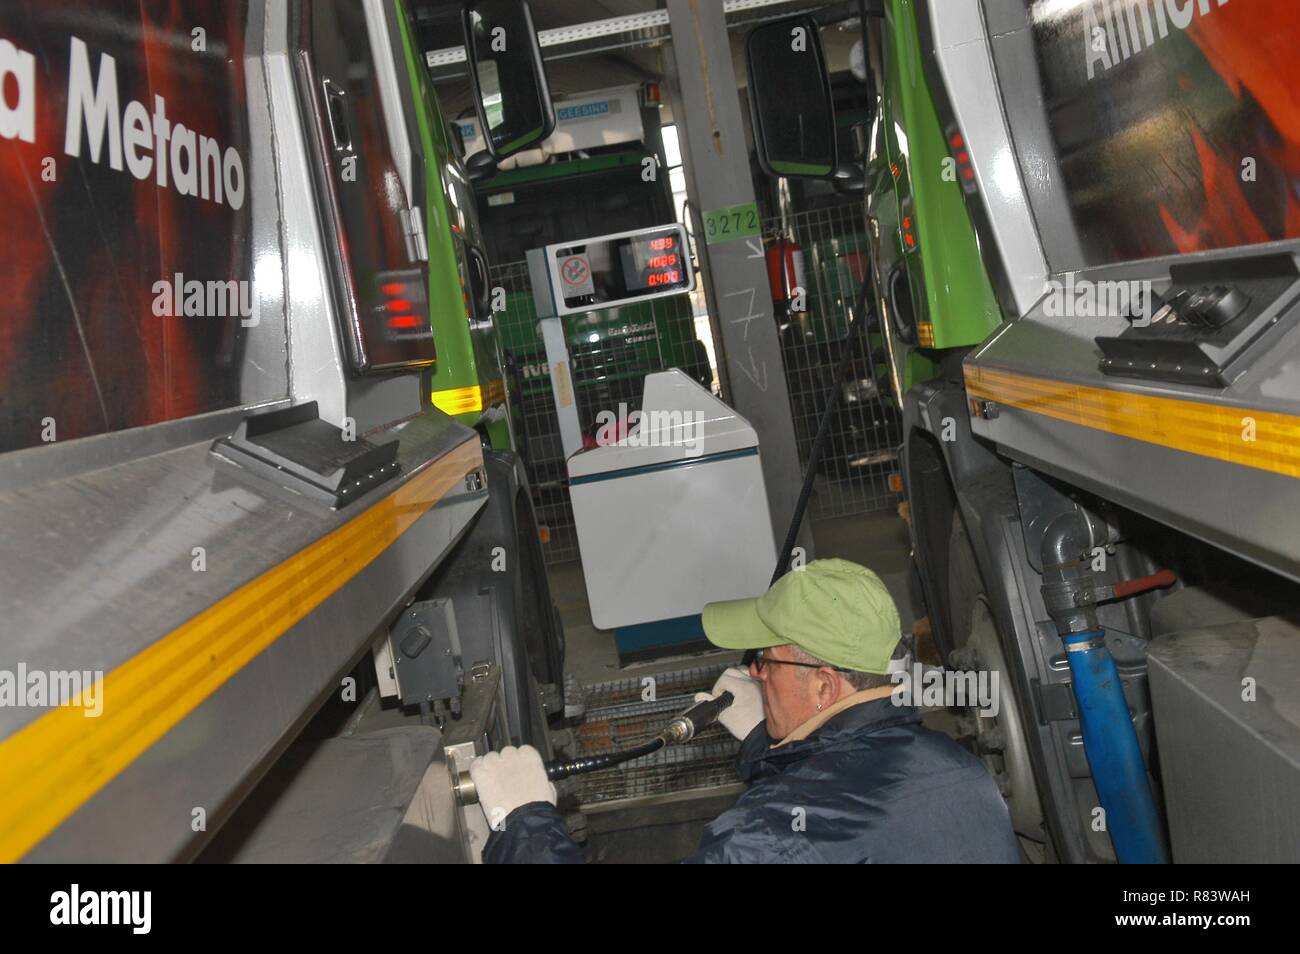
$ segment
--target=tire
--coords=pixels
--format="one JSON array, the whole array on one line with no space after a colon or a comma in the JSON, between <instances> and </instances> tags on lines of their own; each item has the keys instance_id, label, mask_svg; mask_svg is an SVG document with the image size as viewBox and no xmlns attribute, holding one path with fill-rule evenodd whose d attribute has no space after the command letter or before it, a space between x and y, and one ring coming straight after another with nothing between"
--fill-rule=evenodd
<instances>
[{"instance_id":1,"label":"tire","mask_svg":"<svg viewBox=\"0 0 1300 954\"><path fill-rule=\"evenodd\" d=\"M986 766L1006 800L1014 828L1029 859L1044 861L1051 850L1019 703L1014 690L1016 682L1003 650L1003 642L961 515L955 511L949 541L949 562L948 593L953 645L944 652L950 669L997 673L997 715L983 716L973 709L964 710L960 723L974 743L974 752Z\"/></svg>"},{"instance_id":2,"label":"tire","mask_svg":"<svg viewBox=\"0 0 1300 954\"><path fill-rule=\"evenodd\" d=\"M523 632L533 674L538 683L563 684L564 647L563 629L558 611L551 598L543 553L531 505L525 493L521 491L516 502L516 520L520 569L520 627Z\"/></svg>"},{"instance_id":3,"label":"tire","mask_svg":"<svg viewBox=\"0 0 1300 954\"><path fill-rule=\"evenodd\" d=\"M942 642L952 644L939 646L946 662L951 663L952 654L964 648L968 640L971 617L975 602L984 598L984 584L959 509L954 509L948 545L948 577L947 581L949 633Z\"/></svg>"}]
</instances>

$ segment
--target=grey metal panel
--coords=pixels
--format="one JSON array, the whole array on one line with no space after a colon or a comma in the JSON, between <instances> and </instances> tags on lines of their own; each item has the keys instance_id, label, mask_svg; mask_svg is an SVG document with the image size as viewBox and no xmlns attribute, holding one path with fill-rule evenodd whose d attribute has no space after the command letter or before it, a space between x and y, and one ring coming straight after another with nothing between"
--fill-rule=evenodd
<instances>
[{"instance_id":1,"label":"grey metal panel","mask_svg":"<svg viewBox=\"0 0 1300 954\"><path fill-rule=\"evenodd\" d=\"M537 318L557 317L554 294L550 282L550 272L547 266L545 248L529 249L526 254L529 277L529 285L533 293Z\"/></svg>"},{"instance_id":2,"label":"grey metal panel","mask_svg":"<svg viewBox=\"0 0 1300 954\"><path fill-rule=\"evenodd\" d=\"M285 282L280 231L280 206L275 186L281 177L270 122L268 91L263 65L269 14L266 4L250 4L244 55L244 69L250 138L250 160L252 271L252 316L243 322L247 327L241 386L242 403L248 405L266 401L268 397L285 398L289 396L289 367L287 314L285 306Z\"/></svg>"},{"instance_id":3,"label":"grey metal panel","mask_svg":"<svg viewBox=\"0 0 1300 954\"><path fill-rule=\"evenodd\" d=\"M468 429L432 411L400 427L402 477L381 486L343 512L285 503L276 496L215 478L206 443L0 497L0 522L8 531L0 542L0 612L6 635L0 667L12 670L19 661L34 669L110 671L227 594L289 558L397 488L418 466L478 437ZM103 789L31 853L31 858L164 860L182 854L195 836L188 821L195 806L205 808L213 826L250 780L365 649L376 632L445 555L484 503L486 490L472 491L453 490L360 573L270 646ZM0 734L7 737L43 710L0 708ZM193 547L206 549L206 572L192 570Z\"/></svg>"},{"instance_id":4,"label":"grey metal panel","mask_svg":"<svg viewBox=\"0 0 1300 954\"><path fill-rule=\"evenodd\" d=\"M1082 267L1084 256L1067 198L1045 107L1032 31L1024 0L983 0L986 24L1005 122L1011 134L1015 159L1019 160L1024 197L1038 226L1037 231L1050 271L1058 273Z\"/></svg>"},{"instance_id":5,"label":"grey metal panel","mask_svg":"<svg viewBox=\"0 0 1300 954\"><path fill-rule=\"evenodd\" d=\"M460 810L453 797L440 732L432 726L404 725L327 739L297 758L286 757L268 776L267 782L249 802L266 803L249 826L236 821L226 827L202 860L245 863L373 863L391 861L395 853L404 853L406 861L431 863L465 860L458 823ZM435 824L417 833L403 821L421 801ZM440 803L427 804L440 773L445 796ZM281 767L290 770L281 778Z\"/></svg>"},{"instance_id":6,"label":"grey metal panel","mask_svg":"<svg viewBox=\"0 0 1300 954\"><path fill-rule=\"evenodd\" d=\"M213 439L230 433L251 410L267 410L288 405L288 400L247 407L239 407L151 425L24 449L0 455L0 492L16 491L37 483L64 478Z\"/></svg>"},{"instance_id":7,"label":"grey metal panel","mask_svg":"<svg viewBox=\"0 0 1300 954\"><path fill-rule=\"evenodd\" d=\"M268 0L265 71L276 163L277 209L289 326L291 392L295 402L317 401L322 419L344 428L351 420L357 434L421 412L421 375L418 371L367 378L351 378L344 366L331 268L316 191L313 187L309 132L312 117L303 112L294 79L294 46L289 37L288 4L283 0ZM377 40L372 44L383 60L376 65L386 110L391 96L400 110L401 97L390 47ZM394 151L397 162L410 165L410 149ZM385 116L385 122L404 131L406 127L399 117ZM403 182L408 194L417 187L412 181ZM382 12L370 9L366 15L378 15L382 24Z\"/></svg>"},{"instance_id":8,"label":"grey metal panel","mask_svg":"<svg viewBox=\"0 0 1300 954\"><path fill-rule=\"evenodd\" d=\"M1300 489L1293 478L1198 456L1084 427L1010 407L1002 407L997 420L975 422L977 432L996 441L1004 454L1088 491L1174 527L1247 559L1300 581L1300 532L1295 524L1300 513Z\"/></svg>"},{"instance_id":9,"label":"grey metal panel","mask_svg":"<svg viewBox=\"0 0 1300 954\"><path fill-rule=\"evenodd\" d=\"M401 485L417 467L478 436L471 430L433 411L401 428L399 457L404 475L377 488L341 512L308 505L296 506L218 475L204 443L0 496L0 615L6 635L0 653L7 669L20 660L34 668L108 671L226 595L302 550ZM7 736L40 713L35 710L0 706L0 737ZM206 571L194 571L195 547L203 548ZM426 572L441 550L425 552L420 570ZM481 507L486 492L475 493L472 512ZM369 635L379 621L371 619L358 639Z\"/></svg>"},{"instance_id":10,"label":"grey metal panel","mask_svg":"<svg viewBox=\"0 0 1300 954\"><path fill-rule=\"evenodd\" d=\"M974 420L974 432L997 442L1006 454L1293 578L1300 579L1300 482L1284 475L1116 435L1004 405L995 420ZM1034 376L1116 392L1176 399L1241 410L1243 418L1253 410L1300 416L1300 325L1283 332L1230 387L1221 390L1112 377L1100 373L1094 336L1120 334L1129 324L1123 316L1108 313L1094 318L1046 315L1041 304L1022 319L1005 324L965 360L968 367ZM1180 261L1208 262L1235 256L1230 252L1216 252L1088 270L1078 273L1079 282L1149 280L1158 293L1168 286L1170 264ZM1295 250L1297 243L1277 243L1257 249ZM1283 309L1288 313L1300 306L1293 303Z\"/></svg>"},{"instance_id":11,"label":"grey metal panel","mask_svg":"<svg viewBox=\"0 0 1300 954\"><path fill-rule=\"evenodd\" d=\"M377 427L420 413L422 388L421 375L417 373L403 373L357 379L348 382L348 413L355 423L357 435L365 435Z\"/></svg>"},{"instance_id":12,"label":"grey metal panel","mask_svg":"<svg viewBox=\"0 0 1300 954\"><path fill-rule=\"evenodd\" d=\"M1161 636L1151 642L1148 658L1165 798L1175 863L1300 862L1300 699L1295 691L1300 679L1300 631L1293 621L1275 617ZM1254 700L1243 698L1246 678L1254 681Z\"/></svg>"},{"instance_id":13,"label":"grey metal panel","mask_svg":"<svg viewBox=\"0 0 1300 954\"><path fill-rule=\"evenodd\" d=\"M976 177L979 199L986 211L980 223L994 245L984 253L1001 258L1017 315L1027 311L1042 296L1048 267L1024 190L1014 144L1003 113L1001 96L979 0L929 0L926 22L933 36L936 61L943 79L947 98L966 143Z\"/></svg>"},{"instance_id":14,"label":"grey metal panel","mask_svg":"<svg viewBox=\"0 0 1300 954\"><path fill-rule=\"evenodd\" d=\"M297 402L317 400L322 419L342 428L349 413L345 375L331 289L333 285L312 180L306 125L310 118L302 116L295 86L288 33L288 0L267 0L264 68L270 109L268 137L275 143L276 181L271 184L280 222L282 253L276 265L283 273L276 277L285 284L289 327L291 393Z\"/></svg>"}]
</instances>

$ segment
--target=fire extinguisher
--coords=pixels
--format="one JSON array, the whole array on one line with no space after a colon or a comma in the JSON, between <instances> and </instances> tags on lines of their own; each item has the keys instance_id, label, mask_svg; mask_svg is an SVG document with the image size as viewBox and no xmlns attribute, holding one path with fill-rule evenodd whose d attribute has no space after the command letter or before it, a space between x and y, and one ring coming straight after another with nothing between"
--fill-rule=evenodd
<instances>
[{"instance_id":1,"label":"fire extinguisher","mask_svg":"<svg viewBox=\"0 0 1300 954\"><path fill-rule=\"evenodd\" d=\"M771 297L773 302L781 312L788 314L798 310L807 310L807 300L803 254L798 244L791 238L782 235L773 240L766 249L765 257ZM801 308L796 309L791 306L801 304Z\"/></svg>"}]
</instances>

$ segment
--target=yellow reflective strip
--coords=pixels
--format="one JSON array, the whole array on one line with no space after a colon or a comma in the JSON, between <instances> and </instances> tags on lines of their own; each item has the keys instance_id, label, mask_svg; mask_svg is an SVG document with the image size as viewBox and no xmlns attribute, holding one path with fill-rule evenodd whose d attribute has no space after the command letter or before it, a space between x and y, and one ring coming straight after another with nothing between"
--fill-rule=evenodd
<instances>
[{"instance_id":1,"label":"yellow reflective strip","mask_svg":"<svg viewBox=\"0 0 1300 954\"><path fill-rule=\"evenodd\" d=\"M87 718L75 703L52 709L0 744L0 862L18 860L259 654L366 567L483 460L480 441L466 441L409 478L403 485L292 558L262 574L108 673L99 689L104 711L98 718Z\"/></svg>"},{"instance_id":2,"label":"yellow reflective strip","mask_svg":"<svg viewBox=\"0 0 1300 954\"><path fill-rule=\"evenodd\" d=\"M1288 476L1300 478L1300 418L1282 413L1094 387L988 369L968 367L964 373L969 394L1052 418L1181 451Z\"/></svg>"},{"instance_id":3,"label":"yellow reflective strip","mask_svg":"<svg viewBox=\"0 0 1300 954\"><path fill-rule=\"evenodd\" d=\"M433 405L445 413L451 415L482 411L484 404L483 395L480 386L474 385L466 387L442 390L433 392L431 397Z\"/></svg>"},{"instance_id":4,"label":"yellow reflective strip","mask_svg":"<svg viewBox=\"0 0 1300 954\"><path fill-rule=\"evenodd\" d=\"M484 406L491 406L500 403L505 400L506 396L505 384L503 379L495 379L487 383L484 401Z\"/></svg>"}]
</instances>

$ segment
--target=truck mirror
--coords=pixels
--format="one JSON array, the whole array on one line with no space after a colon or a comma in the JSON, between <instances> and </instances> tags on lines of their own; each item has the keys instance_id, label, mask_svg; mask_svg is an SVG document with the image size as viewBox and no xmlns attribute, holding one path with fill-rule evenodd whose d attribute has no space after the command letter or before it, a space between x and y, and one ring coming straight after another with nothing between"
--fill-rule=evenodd
<instances>
[{"instance_id":1,"label":"truck mirror","mask_svg":"<svg viewBox=\"0 0 1300 954\"><path fill-rule=\"evenodd\" d=\"M746 39L748 93L759 165L771 176L826 178L834 175L838 165L834 109L831 88L817 24L811 16L803 15L774 21L751 30Z\"/></svg>"},{"instance_id":2,"label":"truck mirror","mask_svg":"<svg viewBox=\"0 0 1300 954\"><path fill-rule=\"evenodd\" d=\"M537 36L527 0L469 0L464 9L463 24L470 79L475 93L478 115L492 159L500 160L542 141L554 130L555 120Z\"/></svg>"},{"instance_id":3,"label":"truck mirror","mask_svg":"<svg viewBox=\"0 0 1300 954\"><path fill-rule=\"evenodd\" d=\"M482 150L469 157L465 163L466 170L471 182L477 182L493 177L497 171L497 164L491 153L486 150Z\"/></svg>"}]
</instances>

